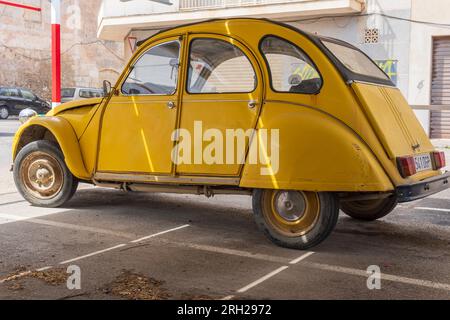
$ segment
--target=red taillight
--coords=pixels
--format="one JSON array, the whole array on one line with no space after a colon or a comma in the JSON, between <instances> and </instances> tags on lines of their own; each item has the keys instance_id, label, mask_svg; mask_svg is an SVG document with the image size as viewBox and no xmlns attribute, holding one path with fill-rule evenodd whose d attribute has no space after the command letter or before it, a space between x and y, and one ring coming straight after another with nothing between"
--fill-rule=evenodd
<instances>
[{"instance_id":1,"label":"red taillight","mask_svg":"<svg viewBox=\"0 0 450 320\"><path fill-rule=\"evenodd\" d=\"M433 166L435 170L441 169L442 168L446 166L445 152L433 152L432 154Z\"/></svg>"},{"instance_id":2,"label":"red taillight","mask_svg":"<svg viewBox=\"0 0 450 320\"><path fill-rule=\"evenodd\" d=\"M416 174L416 169L415 162L413 157L399 157L398 159L397 157L397 162L399 170L403 178L405 178L413 175Z\"/></svg>"}]
</instances>

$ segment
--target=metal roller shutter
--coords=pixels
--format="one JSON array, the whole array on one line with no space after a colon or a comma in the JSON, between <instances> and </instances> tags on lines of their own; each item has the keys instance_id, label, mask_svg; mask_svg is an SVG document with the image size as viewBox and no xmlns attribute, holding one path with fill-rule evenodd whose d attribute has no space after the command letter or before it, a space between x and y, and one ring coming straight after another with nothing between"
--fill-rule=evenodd
<instances>
[{"instance_id":1,"label":"metal roller shutter","mask_svg":"<svg viewBox=\"0 0 450 320\"><path fill-rule=\"evenodd\" d=\"M431 105L450 105L450 37L445 37L443 38L435 38L433 44L433 65L432 74L431 97ZM444 110L440 111L431 111L431 138L441 138L450 139L450 110Z\"/></svg>"}]
</instances>

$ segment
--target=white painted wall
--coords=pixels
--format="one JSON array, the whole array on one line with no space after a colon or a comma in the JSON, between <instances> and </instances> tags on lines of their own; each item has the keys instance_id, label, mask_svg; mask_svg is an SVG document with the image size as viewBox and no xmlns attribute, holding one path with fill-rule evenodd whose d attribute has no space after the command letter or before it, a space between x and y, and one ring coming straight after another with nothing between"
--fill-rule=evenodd
<instances>
[{"instance_id":1,"label":"white painted wall","mask_svg":"<svg viewBox=\"0 0 450 320\"><path fill-rule=\"evenodd\" d=\"M411 28L410 72L409 90L408 99L411 104L420 105L428 105L431 101L431 83L432 61L432 40L434 36L450 35L450 27L444 27L432 26L424 24L412 23ZM412 13L411 17L413 20L426 21L446 24L450 24L450 0L432 0L422 1L412 0ZM429 130L430 111L415 111L428 134Z\"/></svg>"}]
</instances>

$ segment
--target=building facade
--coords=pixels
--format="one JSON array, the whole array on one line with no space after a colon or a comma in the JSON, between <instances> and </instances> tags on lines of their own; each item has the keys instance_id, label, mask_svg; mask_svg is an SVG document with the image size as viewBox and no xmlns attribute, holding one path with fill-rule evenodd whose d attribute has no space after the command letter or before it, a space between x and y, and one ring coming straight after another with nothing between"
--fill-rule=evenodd
<instances>
[{"instance_id":1,"label":"building facade","mask_svg":"<svg viewBox=\"0 0 450 320\"><path fill-rule=\"evenodd\" d=\"M46 0L25 0L15 2L42 8L41 12L32 11L0 4L0 86L16 86L30 88L37 94L50 101L51 93L51 21L50 2ZM103 79L115 80L123 65L123 47L121 43L99 40L96 35L97 29L97 15L101 1L62 0L62 22L61 29L62 51L62 86L99 87Z\"/></svg>"},{"instance_id":2,"label":"building facade","mask_svg":"<svg viewBox=\"0 0 450 320\"><path fill-rule=\"evenodd\" d=\"M377 62L404 94L415 111L426 132L433 138L450 138L450 12L447 8L448 0L314 0L127 0L103 0L100 8L98 20L98 38L106 40L123 41L125 60L130 57L137 41L147 38L161 29L212 18L243 17L262 17L285 22L310 32L341 39L351 43L361 49Z\"/></svg>"}]
</instances>

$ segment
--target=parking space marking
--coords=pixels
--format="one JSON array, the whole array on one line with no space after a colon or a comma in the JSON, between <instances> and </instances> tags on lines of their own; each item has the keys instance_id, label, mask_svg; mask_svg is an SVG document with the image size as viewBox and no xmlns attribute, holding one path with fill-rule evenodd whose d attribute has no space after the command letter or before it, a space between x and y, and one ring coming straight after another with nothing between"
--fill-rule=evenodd
<instances>
[{"instance_id":1,"label":"parking space marking","mask_svg":"<svg viewBox=\"0 0 450 320\"><path fill-rule=\"evenodd\" d=\"M427 207L416 207L413 209L420 210L433 211L446 212L450 213L450 209L437 208Z\"/></svg>"},{"instance_id":2,"label":"parking space marking","mask_svg":"<svg viewBox=\"0 0 450 320\"><path fill-rule=\"evenodd\" d=\"M237 293L244 293L251 289L268 280L278 274L289 268L290 267L286 265L281 267L277 269L258 279L244 287L238 290L237 289ZM315 252L308 252L289 262L292 266L304 260L313 254ZM236 296L231 295L221 299L224 300L230 300L234 298Z\"/></svg>"},{"instance_id":3,"label":"parking space marking","mask_svg":"<svg viewBox=\"0 0 450 320\"><path fill-rule=\"evenodd\" d=\"M290 262L291 266L292 265L296 264L305 259L315 253L313 252L308 252L299 257L291 261Z\"/></svg>"},{"instance_id":4,"label":"parking space marking","mask_svg":"<svg viewBox=\"0 0 450 320\"><path fill-rule=\"evenodd\" d=\"M104 253L110 251L126 246L126 244L119 244L119 245L98 251L88 254L71 259L61 262L58 264L62 265L77 261L90 257Z\"/></svg>"},{"instance_id":5,"label":"parking space marking","mask_svg":"<svg viewBox=\"0 0 450 320\"><path fill-rule=\"evenodd\" d=\"M260 278L246 286L236 291L239 293L244 293L254 287L271 278L283 271L289 268L288 266L283 266L279 268Z\"/></svg>"},{"instance_id":6,"label":"parking space marking","mask_svg":"<svg viewBox=\"0 0 450 320\"><path fill-rule=\"evenodd\" d=\"M80 260L90 257L95 256L100 254L127 246L128 244L120 244L115 246L98 251L91 253L78 257L61 262L58 264L62 265L66 264ZM182 229L183 229L190 226L191 225L184 225L178 227L167 230L146 236L129 242L129 244L132 244L139 243L152 238L165 234Z\"/></svg>"},{"instance_id":7,"label":"parking space marking","mask_svg":"<svg viewBox=\"0 0 450 320\"><path fill-rule=\"evenodd\" d=\"M55 227L79 231L83 231L102 234L110 235L124 238L129 239L135 239L136 235L128 233L118 231L114 231L100 228L85 226L78 225L74 224L59 222L49 220L39 219L29 218L31 219L23 219L23 217L16 216L12 215L4 215L0 214L0 217L5 217L5 218L9 217L13 218L10 220L20 221L24 222Z\"/></svg>"},{"instance_id":8,"label":"parking space marking","mask_svg":"<svg viewBox=\"0 0 450 320\"><path fill-rule=\"evenodd\" d=\"M0 213L0 224L7 224L22 221L30 220L36 218L69 211L69 209L52 209L36 207L26 206L18 205L20 206L8 205L8 209L2 207L2 211L11 210L9 211L14 212L14 214Z\"/></svg>"},{"instance_id":9,"label":"parking space marking","mask_svg":"<svg viewBox=\"0 0 450 320\"><path fill-rule=\"evenodd\" d=\"M450 284L436 282L399 276L388 274L381 272L381 281L385 280L393 282L408 284L413 285L435 289L450 291ZM367 278L369 275L366 270L363 270L345 267L331 265L319 263L310 262L306 262L301 265L303 266L326 271L330 271L335 272Z\"/></svg>"},{"instance_id":10,"label":"parking space marking","mask_svg":"<svg viewBox=\"0 0 450 320\"><path fill-rule=\"evenodd\" d=\"M187 224L185 225L171 229L154 234L144 237L141 238L136 240L131 241L130 243L139 243L152 238L155 237L168 233L182 229L183 229L190 226L191 225Z\"/></svg>"},{"instance_id":11,"label":"parking space marking","mask_svg":"<svg viewBox=\"0 0 450 320\"><path fill-rule=\"evenodd\" d=\"M162 242L180 247L185 247L208 252L215 253L230 255L260 260L271 262L280 263L284 264L288 262L286 258L269 255L249 252L239 250L213 246L189 243L182 243L164 240L160 240Z\"/></svg>"}]
</instances>

